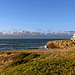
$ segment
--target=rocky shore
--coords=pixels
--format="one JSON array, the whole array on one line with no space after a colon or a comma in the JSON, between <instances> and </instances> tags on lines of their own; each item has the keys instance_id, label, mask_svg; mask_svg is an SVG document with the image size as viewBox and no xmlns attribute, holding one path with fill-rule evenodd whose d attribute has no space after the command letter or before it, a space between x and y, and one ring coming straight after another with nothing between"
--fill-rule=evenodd
<instances>
[{"instance_id":1,"label":"rocky shore","mask_svg":"<svg viewBox=\"0 0 75 75\"><path fill-rule=\"evenodd\" d=\"M73 40L57 40L55 41L51 41L47 42L46 46L48 47L46 48L60 48L61 49L66 48L70 48L75 46L75 41Z\"/></svg>"}]
</instances>

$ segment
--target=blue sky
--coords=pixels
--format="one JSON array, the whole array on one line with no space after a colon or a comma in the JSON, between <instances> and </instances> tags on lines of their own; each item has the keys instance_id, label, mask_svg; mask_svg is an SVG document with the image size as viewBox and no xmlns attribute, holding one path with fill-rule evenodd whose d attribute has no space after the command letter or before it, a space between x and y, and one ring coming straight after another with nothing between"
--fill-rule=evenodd
<instances>
[{"instance_id":1,"label":"blue sky","mask_svg":"<svg viewBox=\"0 0 75 75\"><path fill-rule=\"evenodd\" d=\"M75 29L75 0L0 0L0 31L9 31L13 29L20 29L33 32L36 31L38 31L38 29L41 29L42 32L46 32L50 29L52 29L52 31L57 32L72 31L74 31Z\"/></svg>"}]
</instances>

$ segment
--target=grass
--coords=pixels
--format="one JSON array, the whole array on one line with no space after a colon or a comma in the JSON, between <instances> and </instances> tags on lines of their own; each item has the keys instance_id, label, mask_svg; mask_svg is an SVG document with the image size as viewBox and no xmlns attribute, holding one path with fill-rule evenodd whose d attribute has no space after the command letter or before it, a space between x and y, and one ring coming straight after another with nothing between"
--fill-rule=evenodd
<instances>
[{"instance_id":1,"label":"grass","mask_svg":"<svg viewBox=\"0 0 75 75\"><path fill-rule=\"evenodd\" d=\"M2 71L2 75L14 75L12 74L17 75L75 75L75 59L70 58L72 57L65 59L59 57L57 58L51 58L43 60L36 61L30 62L26 64L22 64L17 66L11 67L13 68L9 67L5 69L3 70Z\"/></svg>"},{"instance_id":2,"label":"grass","mask_svg":"<svg viewBox=\"0 0 75 75\"><path fill-rule=\"evenodd\" d=\"M19 54L14 57L13 58L13 62L8 66L14 66L26 63L26 62L31 61L31 59L35 58L39 56L40 56L40 55L33 53L25 53L23 52Z\"/></svg>"},{"instance_id":3,"label":"grass","mask_svg":"<svg viewBox=\"0 0 75 75\"><path fill-rule=\"evenodd\" d=\"M13 62L5 68L4 69L0 71L0 75L75 75L75 54L74 56L75 52L68 52L66 53L67 57L64 58L64 57L57 56L57 57L52 56L50 52L50 55L49 52L47 56L47 54L43 54L31 53L25 53L23 52L17 55L13 58Z\"/></svg>"}]
</instances>

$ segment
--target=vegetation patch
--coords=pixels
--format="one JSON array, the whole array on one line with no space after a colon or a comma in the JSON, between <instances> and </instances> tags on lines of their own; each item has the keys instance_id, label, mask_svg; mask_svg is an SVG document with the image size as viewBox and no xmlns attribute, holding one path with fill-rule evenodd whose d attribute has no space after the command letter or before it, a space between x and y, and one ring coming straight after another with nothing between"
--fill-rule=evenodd
<instances>
[{"instance_id":1,"label":"vegetation patch","mask_svg":"<svg viewBox=\"0 0 75 75\"><path fill-rule=\"evenodd\" d=\"M47 54L46 52L44 53L28 53L22 52L19 54L13 57L13 62L11 62L11 64L5 68L0 71L0 75L75 75L75 50L70 51L72 50L66 50L68 51L64 50L60 49L62 50L58 50L50 51L48 50ZM9 54L8 56L10 56Z\"/></svg>"},{"instance_id":2,"label":"vegetation patch","mask_svg":"<svg viewBox=\"0 0 75 75\"><path fill-rule=\"evenodd\" d=\"M14 66L18 65L23 64L29 61L33 61L31 59L35 58L39 56L40 56L40 55L33 53L25 53L23 52L13 58L13 62L8 66Z\"/></svg>"},{"instance_id":3,"label":"vegetation patch","mask_svg":"<svg viewBox=\"0 0 75 75\"><path fill-rule=\"evenodd\" d=\"M75 59L72 59L72 57L63 59L64 58L58 57L54 58L50 58L43 60L28 62L27 64L19 65L15 66L11 68L10 67L2 70L2 71L1 75L14 75L12 74L17 75L75 75Z\"/></svg>"}]
</instances>

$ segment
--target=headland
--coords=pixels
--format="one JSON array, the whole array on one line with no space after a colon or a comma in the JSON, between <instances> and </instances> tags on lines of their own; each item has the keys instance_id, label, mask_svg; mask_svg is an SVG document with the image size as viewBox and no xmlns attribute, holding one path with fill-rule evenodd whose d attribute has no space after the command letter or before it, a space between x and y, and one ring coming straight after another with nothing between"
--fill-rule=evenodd
<instances>
[{"instance_id":1,"label":"headland","mask_svg":"<svg viewBox=\"0 0 75 75\"><path fill-rule=\"evenodd\" d=\"M20 74L25 75L25 74L28 75L36 75L34 74L41 75L39 74L44 75L51 75L56 74L54 75L58 74L63 75L61 74L66 75L70 75L70 74L74 75L75 73L75 46L74 41L68 40L59 40L57 41L51 41L46 44L48 48L49 49L40 49L24 50L16 50L0 51L0 74L3 75L10 75L8 74L13 75L11 74L18 75L16 74L22 75Z\"/></svg>"}]
</instances>

